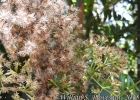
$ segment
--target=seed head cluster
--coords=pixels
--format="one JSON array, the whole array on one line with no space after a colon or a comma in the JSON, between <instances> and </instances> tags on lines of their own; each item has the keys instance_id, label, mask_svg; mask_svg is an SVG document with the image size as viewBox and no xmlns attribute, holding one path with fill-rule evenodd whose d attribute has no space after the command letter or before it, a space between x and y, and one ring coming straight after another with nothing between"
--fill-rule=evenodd
<instances>
[{"instance_id":1,"label":"seed head cluster","mask_svg":"<svg viewBox=\"0 0 140 100\"><path fill-rule=\"evenodd\" d=\"M78 22L78 14L79 10L72 6L68 6L65 0L0 0L0 39L6 50L6 54L8 55L8 59L4 58L6 56L2 54L0 56L0 76L2 77L0 80L2 84L1 89L2 93L10 91L15 91L12 97L16 100L20 100L19 99L18 91L26 93L29 97L32 96L33 100L56 100L60 93L85 93L87 87L87 83L83 80L83 76L89 75L94 73L88 74L87 68L88 64L86 61L90 61L92 57L95 58L95 63L98 67L94 70L96 75L94 76L100 80L101 71L108 74L109 72L107 68L110 70L121 72L121 70L117 67L123 68L127 63L120 61L118 65L116 65L115 60L118 60L121 56L115 56L119 53L123 54L124 53L115 50L115 48L104 47L100 46L94 38L92 43L80 39L78 35L84 33L83 27ZM102 62L103 54L107 55L106 56L106 60ZM6 72L3 69L3 68L7 67ZM10 83L15 83L9 86L13 87L8 87ZM113 64L111 58L114 57ZM98 39L102 39L102 37L98 37ZM108 61L108 64L103 62ZM105 64L109 65L108 68ZM92 51L94 48L94 54ZM122 60L125 57L123 55ZM111 66L118 66L113 68L114 67Z\"/></svg>"},{"instance_id":2,"label":"seed head cluster","mask_svg":"<svg viewBox=\"0 0 140 100\"><path fill-rule=\"evenodd\" d=\"M84 73L85 64L83 58L79 59L76 53L76 48L83 43L81 39L76 38L78 34L82 34L85 30L82 30L82 26L78 24L78 19L77 15L78 13L78 9L73 7L69 7L64 0L2 0L0 4L0 38L6 49L9 57L11 61L17 61L21 57L29 57L31 66L32 66L33 72L35 76L35 80L40 84L38 89L36 91L37 100L44 100L47 98L46 93L48 81L58 75L60 71L65 71L64 73L68 78L68 82L75 84L78 82L82 82L82 77ZM58 89L54 90L53 91L58 91ZM53 90L47 90L51 92ZM75 58L77 61L74 62Z\"/></svg>"}]
</instances>

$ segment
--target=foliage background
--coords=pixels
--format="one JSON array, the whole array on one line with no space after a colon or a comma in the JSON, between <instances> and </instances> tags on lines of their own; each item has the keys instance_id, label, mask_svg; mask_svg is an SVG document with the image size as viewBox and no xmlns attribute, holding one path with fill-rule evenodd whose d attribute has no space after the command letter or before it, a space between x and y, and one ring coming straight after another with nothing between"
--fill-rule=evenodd
<instances>
[{"instance_id":1,"label":"foliage background","mask_svg":"<svg viewBox=\"0 0 140 100\"><path fill-rule=\"evenodd\" d=\"M84 27L86 28L86 34L82 37L86 39L90 37L90 33L96 34L100 34L105 35L107 36L110 42L108 43L112 46L116 46L120 48L126 52L127 54L129 63L125 71L126 74L123 74L120 76L122 84L122 90L127 92L129 91L125 91L130 87L134 89L133 84L134 86L134 83L138 82L137 85L140 89L139 78L140 80L140 61L139 63L140 55L139 56L140 48L140 31L139 33L140 25L140 1L138 0L84 0L84 9L82 7L81 10L84 10ZM79 0L67 0L74 4L81 4L81 1ZM129 82L131 81L130 85L129 83L125 83L125 79ZM118 13L123 11L120 11L124 9L126 10L122 13ZM122 7L122 8L118 8L121 6L119 6L121 3ZM130 18L127 17L131 17L131 21ZM139 93L139 91L136 92ZM125 15L127 14L128 16Z\"/></svg>"}]
</instances>

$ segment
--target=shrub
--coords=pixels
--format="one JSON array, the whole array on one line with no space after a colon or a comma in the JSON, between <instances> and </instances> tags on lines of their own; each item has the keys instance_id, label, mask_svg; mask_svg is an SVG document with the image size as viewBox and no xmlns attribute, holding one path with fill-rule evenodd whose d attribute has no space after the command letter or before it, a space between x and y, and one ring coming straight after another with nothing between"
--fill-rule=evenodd
<instances>
[{"instance_id":1,"label":"shrub","mask_svg":"<svg viewBox=\"0 0 140 100\"><path fill-rule=\"evenodd\" d=\"M117 90L119 93L119 87L121 84L118 79L119 75L127 64L126 58L124 52L114 47L110 47L106 45L106 42L104 43L106 37L97 35L89 41L78 38L78 34L83 34L85 30L84 31L82 26L78 24L78 9L72 6L69 7L63 0L1 0L0 7L0 38L6 50L6 54L1 53L0 60L1 89L1 93L12 92L12 97L16 100L20 99L19 92L25 93L30 99L43 100L55 100L61 94L68 94L85 95L87 89L91 81L96 84L92 89L97 93L105 89L106 90L112 89L112 95L115 95Z\"/></svg>"}]
</instances>

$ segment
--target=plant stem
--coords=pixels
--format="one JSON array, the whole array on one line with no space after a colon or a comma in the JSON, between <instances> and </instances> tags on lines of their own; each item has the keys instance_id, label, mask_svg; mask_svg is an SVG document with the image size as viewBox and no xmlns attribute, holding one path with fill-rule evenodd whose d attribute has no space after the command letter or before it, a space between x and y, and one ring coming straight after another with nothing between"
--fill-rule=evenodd
<instances>
[{"instance_id":1,"label":"plant stem","mask_svg":"<svg viewBox=\"0 0 140 100\"><path fill-rule=\"evenodd\" d=\"M92 77L92 78L101 88L101 89L106 91L110 93L110 91L106 89L106 88L101 85ZM113 95L115 95L114 92Z\"/></svg>"},{"instance_id":2,"label":"plant stem","mask_svg":"<svg viewBox=\"0 0 140 100\"><path fill-rule=\"evenodd\" d=\"M127 90L120 95L122 96L126 95L127 91L128 93L129 91L130 90L134 87L140 83L140 79L137 83L132 86Z\"/></svg>"}]
</instances>

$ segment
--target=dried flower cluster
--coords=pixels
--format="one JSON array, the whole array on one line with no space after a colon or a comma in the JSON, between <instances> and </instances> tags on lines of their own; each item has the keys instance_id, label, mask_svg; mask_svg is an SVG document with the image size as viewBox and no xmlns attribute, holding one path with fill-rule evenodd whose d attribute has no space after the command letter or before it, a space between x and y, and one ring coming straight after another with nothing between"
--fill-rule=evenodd
<instances>
[{"instance_id":1,"label":"dried flower cluster","mask_svg":"<svg viewBox=\"0 0 140 100\"><path fill-rule=\"evenodd\" d=\"M87 57L89 58L88 62L91 67L90 66L87 70L87 77L92 77L92 79L102 86L104 86L103 87L99 87L102 89L97 88L93 88L93 92L96 93L100 93L102 90L105 85L108 89L111 88L111 92L109 89L111 95L119 95L120 91L121 92L120 88L121 84L119 80L119 78L120 74L121 74L128 64L127 57L126 53L120 49L113 46L109 46L107 37L105 36L97 35L93 35L90 39L89 44L91 44L88 49L90 48L90 50L88 50L88 54ZM97 89L98 91L95 90Z\"/></svg>"},{"instance_id":2,"label":"dried flower cluster","mask_svg":"<svg viewBox=\"0 0 140 100\"><path fill-rule=\"evenodd\" d=\"M78 58L75 52L77 47L83 43L80 39L76 39L76 34L83 33L82 27L78 23L78 19L77 15L78 11L75 7L68 7L66 3L62 0L6 0L2 0L0 4L0 38L6 49L9 57L11 61L18 61L18 58L28 56L30 60L30 63L33 69L33 73L35 74L35 79L40 85L36 92L36 100L45 100L45 98L48 98L50 93L48 91L52 91L49 89L46 93L48 81L58 75L60 71L64 71L64 75L66 75L68 79L69 84L75 84L79 81L82 85L82 77L84 73L85 75L84 69L85 65L84 60L80 59L78 63L73 61ZM53 100L57 97L50 96ZM47 97L47 93L48 93L48 97Z\"/></svg>"},{"instance_id":3,"label":"dried flower cluster","mask_svg":"<svg viewBox=\"0 0 140 100\"><path fill-rule=\"evenodd\" d=\"M37 81L36 80L32 80L32 68L30 64L30 61L29 60L24 62L23 67L22 65L22 70L21 68L19 68L21 65L21 63L17 61L13 62L9 60L6 60L2 54L1 53L0 60L0 78L1 86L0 84L1 88L1 93L5 93L11 91L15 92L13 94L13 99L15 100L19 100L20 96L18 94L19 91L27 94L28 95L34 96L35 92L39 86ZM20 72L19 74L19 69L21 69ZM30 96L29 98L31 98Z\"/></svg>"},{"instance_id":4,"label":"dried flower cluster","mask_svg":"<svg viewBox=\"0 0 140 100\"><path fill-rule=\"evenodd\" d=\"M127 64L121 60L123 53L115 48L104 47L97 45L97 41L93 39L92 46L95 48L88 48L91 44L78 38L78 34L84 33L82 26L78 24L78 19L77 15L79 10L73 6L69 7L64 0L1 0L0 5L0 39L6 49L7 54L9 59L7 61L1 54L0 63L0 68L1 82L5 84L1 84L1 91L4 92L10 91L14 91L15 93L13 97L15 99L19 99L17 92L21 91L26 93L27 95L31 95L34 99L39 100L55 100L60 93L77 93L77 87L80 92L84 93L86 89L83 85L86 85L83 80L83 76L87 76L86 71L87 64L84 60L91 60L87 58L92 56L99 58L94 62L101 68L96 70L98 74L98 79L100 76L99 70L105 73L105 70L111 70L115 72L121 72L120 69ZM106 60L103 63L101 60L103 54L107 55L111 58L114 57L114 59L109 59L106 67L101 66ZM19 59L26 57L29 58L20 64ZM7 87L8 83L14 83L18 86L12 85L14 87ZM3 72L3 67L8 68L7 72ZM93 50L94 50L94 54L88 55ZM114 62L117 60L121 61L116 63L120 64L118 65ZM118 53L122 56L113 56L118 55ZM22 85L25 81L26 84ZM86 55L86 50L88 50ZM109 53L105 52L108 51Z\"/></svg>"}]
</instances>

